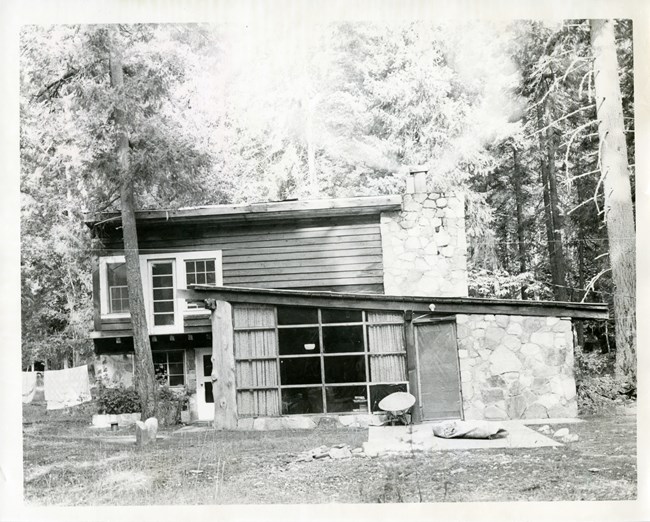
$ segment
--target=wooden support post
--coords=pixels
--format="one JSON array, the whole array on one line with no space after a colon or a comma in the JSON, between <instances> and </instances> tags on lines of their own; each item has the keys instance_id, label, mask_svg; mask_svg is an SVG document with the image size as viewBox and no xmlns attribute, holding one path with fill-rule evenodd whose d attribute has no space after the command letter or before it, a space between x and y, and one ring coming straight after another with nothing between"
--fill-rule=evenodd
<instances>
[{"instance_id":1,"label":"wooden support post","mask_svg":"<svg viewBox=\"0 0 650 522\"><path fill-rule=\"evenodd\" d=\"M237 425L236 393L235 382L235 365L233 339L234 334L232 320L232 308L229 302L217 300L207 304L211 308L212 340L212 361L213 369L211 374L215 407L214 428L218 430L227 430L236 429Z\"/></svg>"},{"instance_id":2,"label":"wooden support post","mask_svg":"<svg viewBox=\"0 0 650 522\"><path fill-rule=\"evenodd\" d=\"M415 342L413 318L413 311L407 310L404 314L404 329L406 349L407 368L410 393L416 397L416 402L411 411L413 423L421 421L421 407L419 397L419 383L418 376L419 369L417 365L417 356Z\"/></svg>"}]
</instances>

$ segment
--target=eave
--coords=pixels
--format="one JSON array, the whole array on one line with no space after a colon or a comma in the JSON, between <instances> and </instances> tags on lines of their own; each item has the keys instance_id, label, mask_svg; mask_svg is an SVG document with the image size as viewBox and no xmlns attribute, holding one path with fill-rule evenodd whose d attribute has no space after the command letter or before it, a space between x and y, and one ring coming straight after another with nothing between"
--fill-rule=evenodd
<instances>
[{"instance_id":1,"label":"eave","mask_svg":"<svg viewBox=\"0 0 650 522\"><path fill-rule=\"evenodd\" d=\"M401 196L397 195L384 196L362 197L331 199L301 200L259 203L240 205L226 205L160 210L144 210L136 212L136 220L139 224L176 223L224 222L239 223L349 216L374 215L389 211L398 211L401 207ZM85 224L91 228L103 224L118 224L122 221L119 211L109 213L87 214L84 217Z\"/></svg>"},{"instance_id":2,"label":"eave","mask_svg":"<svg viewBox=\"0 0 650 522\"><path fill-rule=\"evenodd\" d=\"M603 303L588 303L541 301L530 301L461 297L395 296L376 294L342 293L338 292L220 287L197 285L188 290L178 290L178 297L198 301L213 299L237 303L360 309L375 310L412 311L416 313L431 313L432 304L436 314L489 314L567 317L578 319L605 319L609 317L608 306Z\"/></svg>"}]
</instances>

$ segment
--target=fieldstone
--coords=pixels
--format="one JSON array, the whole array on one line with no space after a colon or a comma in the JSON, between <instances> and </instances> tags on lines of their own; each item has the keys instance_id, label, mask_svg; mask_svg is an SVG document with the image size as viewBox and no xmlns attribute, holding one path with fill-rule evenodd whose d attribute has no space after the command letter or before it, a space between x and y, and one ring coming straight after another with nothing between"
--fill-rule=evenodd
<instances>
[{"instance_id":1,"label":"fieldstone","mask_svg":"<svg viewBox=\"0 0 650 522\"><path fill-rule=\"evenodd\" d=\"M526 409L522 417L525 419L537 419L548 418L548 413L546 408L542 405L538 403L533 403Z\"/></svg>"},{"instance_id":2,"label":"fieldstone","mask_svg":"<svg viewBox=\"0 0 650 522\"><path fill-rule=\"evenodd\" d=\"M316 428L316 424L313 419L309 417L297 416L288 416L284 417L285 423L285 428L290 429L301 429L310 430Z\"/></svg>"},{"instance_id":3,"label":"fieldstone","mask_svg":"<svg viewBox=\"0 0 650 522\"><path fill-rule=\"evenodd\" d=\"M542 426L537 431L543 434L551 434L552 430L550 426L550 425L547 424Z\"/></svg>"},{"instance_id":4,"label":"fieldstone","mask_svg":"<svg viewBox=\"0 0 650 522\"><path fill-rule=\"evenodd\" d=\"M441 251L442 255L448 258L451 257L453 257L454 251L454 247L447 245L449 246L442 247Z\"/></svg>"},{"instance_id":5,"label":"fieldstone","mask_svg":"<svg viewBox=\"0 0 650 522\"><path fill-rule=\"evenodd\" d=\"M551 408L559 404L559 396L555 394L551 393L546 393L538 397L538 402L544 406L549 411L549 415L552 415L550 411Z\"/></svg>"},{"instance_id":6,"label":"fieldstone","mask_svg":"<svg viewBox=\"0 0 650 522\"><path fill-rule=\"evenodd\" d=\"M485 331L485 335L486 343L489 345L495 346L503 339L505 332L503 328L493 326L489 326Z\"/></svg>"},{"instance_id":7,"label":"fieldstone","mask_svg":"<svg viewBox=\"0 0 650 522\"><path fill-rule=\"evenodd\" d=\"M514 322L511 321L506 328L506 333L512 335L518 336L522 334L523 332L522 326L520 323Z\"/></svg>"},{"instance_id":8,"label":"fieldstone","mask_svg":"<svg viewBox=\"0 0 650 522\"><path fill-rule=\"evenodd\" d=\"M359 454L363 453L363 448L359 447L352 449L351 452L353 454Z\"/></svg>"},{"instance_id":9,"label":"fieldstone","mask_svg":"<svg viewBox=\"0 0 650 522\"><path fill-rule=\"evenodd\" d=\"M508 417L507 413L502 409L494 405L490 405L485 409L484 416L486 420L506 420Z\"/></svg>"},{"instance_id":10,"label":"fieldstone","mask_svg":"<svg viewBox=\"0 0 650 522\"><path fill-rule=\"evenodd\" d=\"M536 344L540 346L550 347L554 346L554 334L551 332L533 332L530 337L530 342Z\"/></svg>"},{"instance_id":11,"label":"fieldstone","mask_svg":"<svg viewBox=\"0 0 650 522\"><path fill-rule=\"evenodd\" d=\"M569 434L569 429L565 427L566 428L562 428L554 432L553 436L556 438L560 438L564 437Z\"/></svg>"},{"instance_id":12,"label":"fieldstone","mask_svg":"<svg viewBox=\"0 0 650 522\"><path fill-rule=\"evenodd\" d=\"M413 199L419 203L423 203L427 198L428 195L427 194L423 192L424 193L417 193L413 195Z\"/></svg>"},{"instance_id":13,"label":"fieldstone","mask_svg":"<svg viewBox=\"0 0 650 522\"><path fill-rule=\"evenodd\" d=\"M506 411L509 419L520 419L526 409L526 404L525 400L522 395L518 395L506 399Z\"/></svg>"},{"instance_id":14,"label":"fieldstone","mask_svg":"<svg viewBox=\"0 0 650 522\"><path fill-rule=\"evenodd\" d=\"M158 429L158 418L152 417L143 422L141 421L136 421L135 425L136 443L139 447L143 447L155 442Z\"/></svg>"},{"instance_id":15,"label":"fieldstone","mask_svg":"<svg viewBox=\"0 0 650 522\"><path fill-rule=\"evenodd\" d=\"M504 399L504 393L502 389L498 388L488 388L481 391L481 396L484 402L488 403L493 402L499 401Z\"/></svg>"},{"instance_id":16,"label":"fieldstone","mask_svg":"<svg viewBox=\"0 0 650 522\"><path fill-rule=\"evenodd\" d=\"M493 351L489 359L491 363L491 370L492 374L496 375L514 371L518 371L521 369L522 365L519 359L509 350L502 346Z\"/></svg>"},{"instance_id":17,"label":"fieldstone","mask_svg":"<svg viewBox=\"0 0 650 522\"><path fill-rule=\"evenodd\" d=\"M579 436L576 434L569 434L562 438L565 443L568 442L576 442L579 440Z\"/></svg>"},{"instance_id":18,"label":"fieldstone","mask_svg":"<svg viewBox=\"0 0 650 522\"><path fill-rule=\"evenodd\" d=\"M438 247L443 247L448 245L450 241L450 238L448 233L443 230L435 234L435 243L436 243Z\"/></svg>"},{"instance_id":19,"label":"fieldstone","mask_svg":"<svg viewBox=\"0 0 650 522\"><path fill-rule=\"evenodd\" d=\"M548 349L544 355L544 359L547 366L559 366L563 364L565 360L565 353L563 350L553 349Z\"/></svg>"},{"instance_id":20,"label":"fieldstone","mask_svg":"<svg viewBox=\"0 0 650 522\"><path fill-rule=\"evenodd\" d=\"M338 448L335 447L329 450L329 456L333 459L342 459L349 458L353 455L348 447Z\"/></svg>"},{"instance_id":21,"label":"fieldstone","mask_svg":"<svg viewBox=\"0 0 650 522\"><path fill-rule=\"evenodd\" d=\"M519 350L521 347L521 340L517 337L513 335L507 335L503 338L502 343L510 349L513 350Z\"/></svg>"},{"instance_id":22,"label":"fieldstone","mask_svg":"<svg viewBox=\"0 0 650 522\"><path fill-rule=\"evenodd\" d=\"M441 197L436 200L436 204L438 208L443 208L447 206L447 199Z\"/></svg>"},{"instance_id":23,"label":"fieldstone","mask_svg":"<svg viewBox=\"0 0 650 522\"><path fill-rule=\"evenodd\" d=\"M553 331L559 333L565 333L567 332L571 333L571 321L568 319L561 319L553 326Z\"/></svg>"},{"instance_id":24,"label":"fieldstone","mask_svg":"<svg viewBox=\"0 0 650 522\"><path fill-rule=\"evenodd\" d=\"M483 320L490 322L494 322L495 320L496 319L494 314L485 314L483 318L485 319Z\"/></svg>"},{"instance_id":25,"label":"fieldstone","mask_svg":"<svg viewBox=\"0 0 650 522\"><path fill-rule=\"evenodd\" d=\"M472 376L470 371L461 371L461 381L464 382L468 382L472 380Z\"/></svg>"},{"instance_id":26,"label":"fieldstone","mask_svg":"<svg viewBox=\"0 0 650 522\"><path fill-rule=\"evenodd\" d=\"M564 376L561 381L562 391L564 396L568 401L576 397L576 388L575 381L573 377L568 377Z\"/></svg>"},{"instance_id":27,"label":"fieldstone","mask_svg":"<svg viewBox=\"0 0 650 522\"><path fill-rule=\"evenodd\" d=\"M536 317L526 317L523 321L523 325L526 331L531 332L537 332L541 328L542 324L541 320Z\"/></svg>"},{"instance_id":28,"label":"fieldstone","mask_svg":"<svg viewBox=\"0 0 650 522\"><path fill-rule=\"evenodd\" d=\"M458 355L459 359L464 359L468 357L468 351L464 349L459 349L458 351Z\"/></svg>"},{"instance_id":29,"label":"fieldstone","mask_svg":"<svg viewBox=\"0 0 650 522\"><path fill-rule=\"evenodd\" d=\"M496 318L496 322L498 326L506 328L509 322L509 317L505 315L497 315Z\"/></svg>"},{"instance_id":30,"label":"fieldstone","mask_svg":"<svg viewBox=\"0 0 650 522\"><path fill-rule=\"evenodd\" d=\"M531 343L525 343L521 348L520 352L524 355L535 359L541 362L543 360L542 356L541 349L538 345Z\"/></svg>"},{"instance_id":31,"label":"fieldstone","mask_svg":"<svg viewBox=\"0 0 650 522\"><path fill-rule=\"evenodd\" d=\"M559 322L561 320L557 317L547 317L546 320L546 326L552 326Z\"/></svg>"},{"instance_id":32,"label":"fieldstone","mask_svg":"<svg viewBox=\"0 0 650 522\"><path fill-rule=\"evenodd\" d=\"M459 340L464 339L470 337L470 332L469 328L465 325L465 321L460 322L460 325L458 319L460 317L467 317L465 316L457 316L457 337Z\"/></svg>"},{"instance_id":33,"label":"fieldstone","mask_svg":"<svg viewBox=\"0 0 650 522\"><path fill-rule=\"evenodd\" d=\"M496 387L504 387L506 384L503 378L499 375L493 375L488 378L486 382L489 386Z\"/></svg>"},{"instance_id":34,"label":"fieldstone","mask_svg":"<svg viewBox=\"0 0 650 522\"><path fill-rule=\"evenodd\" d=\"M559 375L557 375L552 377L549 381L551 392L557 395L562 396L564 395L564 390L562 385L561 378Z\"/></svg>"}]
</instances>

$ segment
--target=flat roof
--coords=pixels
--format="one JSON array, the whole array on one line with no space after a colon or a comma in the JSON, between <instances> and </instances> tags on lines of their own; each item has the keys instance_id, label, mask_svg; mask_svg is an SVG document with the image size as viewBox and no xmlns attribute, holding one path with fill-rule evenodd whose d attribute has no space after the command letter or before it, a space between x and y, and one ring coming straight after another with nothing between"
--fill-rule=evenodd
<instances>
[{"instance_id":1,"label":"flat roof","mask_svg":"<svg viewBox=\"0 0 650 522\"><path fill-rule=\"evenodd\" d=\"M321 291L265 289L201 285L196 285L187 290L178 290L178 297L199 301L214 299L237 303L281 305L306 306L333 308L351 308L375 310L412 311L418 313L431 313L431 304L436 314L489 314L568 317L580 319L609 319L608 305L603 303L589 303L511 300L483 298L459 297L399 296L377 294L348 293Z\"/></svg>"},{"instance_id":2,"label":"flat roof","mask_svg":"<svg viewBox=\"0 0 650 522\"><path fill-rule=\"evenodd\" d=\"M186 207L175 209L141 210L136 212L136 221L151 223L172 222L231 221L247 222L251 221L321 217L332 217L346 215L370 215L388 211L398 211L401 207L401 196L397 195L342 198L329 198L309 200L293 200L247 204ZM90 227L107 223L118 223L122 220L120 212L105 212L103 213L88 213L84 215L85 224Z\"/></svg>"}]
</instances>

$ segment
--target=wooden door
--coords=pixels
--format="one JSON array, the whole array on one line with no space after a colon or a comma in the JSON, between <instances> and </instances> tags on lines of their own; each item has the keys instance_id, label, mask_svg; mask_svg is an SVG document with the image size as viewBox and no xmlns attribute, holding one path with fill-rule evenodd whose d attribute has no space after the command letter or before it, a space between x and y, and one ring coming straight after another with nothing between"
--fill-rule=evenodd
<instances>
[{"instance_id":1,"label":"wooden door","mask_svg":"<svg viewBox=\"0 0 650 522\"><path fill-rule=\"evenodd\" d=\"M430 322L414 324L418 363L419 387L419 403L422 420L429 420L455 418L462 418L462 405L460 387L460 377L455 324L455 320L448 321Z\"/></svg>"},{"instance_id":2,"label":"wooden door","mask_svg":"<svg viewBox=\"0 0 650 522\"><path fill-rule=\"evenodd\" d=\"M215 411L212 382L211 378L212 366L211 355L212 357L212 348L200 348L195 350L197 383L197 411L199 420L214 420Z\"/></svg>"}]
</instances>

